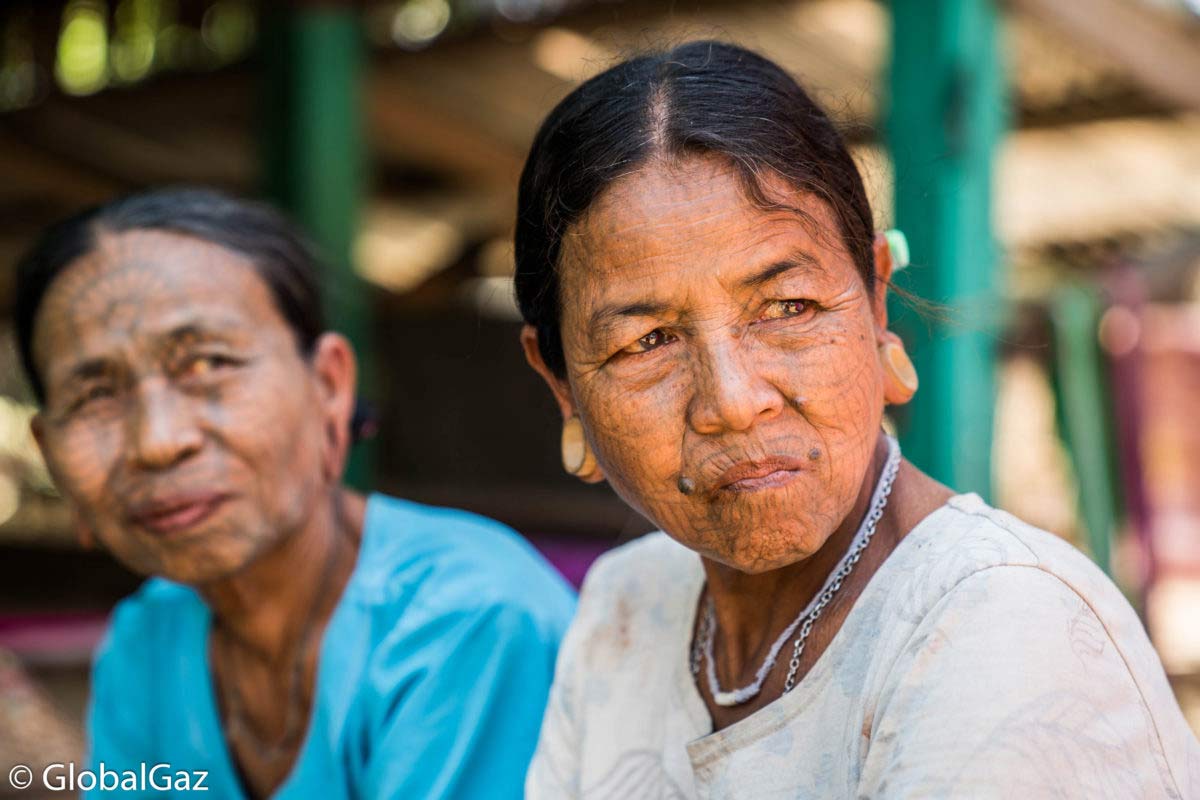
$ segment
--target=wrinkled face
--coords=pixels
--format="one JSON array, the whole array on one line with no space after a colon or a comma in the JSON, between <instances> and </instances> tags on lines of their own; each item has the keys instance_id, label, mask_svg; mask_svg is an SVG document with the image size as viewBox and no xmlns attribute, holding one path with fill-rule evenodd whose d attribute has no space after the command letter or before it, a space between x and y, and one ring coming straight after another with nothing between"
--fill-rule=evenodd
<instances>
[{"instance_id":1,"label":"wrinkled face","mask_svg":"<svg viewBox=\"0 0 1200 800\"><path fill-rule=\"evenodd\" d=\"M83 521L118 559L135 571L195 584L232 574L310 517L322 483L323 427L319 383L263 281L244 258L212 243L167 232L138 231L102 235L95 250L66 268L52 284L37 315L33 339L34 358L46 388L46 405L34 427L54 478Z\"/></svg>"},{"instance_id":2,"label":"wrinkled face","mask_svg":"<svg viewBox=\"0 0 1200 800\"><path fill-rule=\"evenodd\" d=\"M566 236L561 254L561 328L568 373L556 390L566 412L579 414L608 481L623 498L690 549L745 572L760 572L793 563L815 553L848 514L862 486L880 430L884 384L876 350L884 322L883 293L869 294L841 238L833 213L820 201L799 195L781 180L764 184L772 198L804 211L809 221L790 211L765 211L748 199L732 170L712 158L691 158L675 164L653 162L611 186ZM681 476L695 485L690 495L680 492Z\"/></svg>"}]
</instances>

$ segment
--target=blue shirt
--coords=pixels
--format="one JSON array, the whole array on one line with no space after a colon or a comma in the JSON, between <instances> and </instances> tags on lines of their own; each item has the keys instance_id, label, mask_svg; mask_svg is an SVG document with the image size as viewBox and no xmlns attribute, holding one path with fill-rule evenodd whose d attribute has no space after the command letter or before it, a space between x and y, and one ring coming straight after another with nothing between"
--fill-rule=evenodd
<instances>
[{"instance_id":1,"label":"blue shirt","mask_svg":"<svg viewBox=\"0 0 1200 800\"><path fill-rule=\"evenodd\" d=\"M432 508L375 494L369 499L358 562L322 636L310 723L292 772L274 795L279 800L357 798L518 798L536 742L558 647L575 607L573 593L524 540L499 523L458 510ZM207 652L212 615L197 593L186 587L155 577L119 605L95 660L89 712L90 769L100 777L100 764L126 778L161 763L155 783L178 780L180 772L206 771L207 796L232 800L246 797L224 737ZM139 794L95 791L84 795L97 798ZM146 797L165 794L148 787Z\"/></svg>"}]
</instances>

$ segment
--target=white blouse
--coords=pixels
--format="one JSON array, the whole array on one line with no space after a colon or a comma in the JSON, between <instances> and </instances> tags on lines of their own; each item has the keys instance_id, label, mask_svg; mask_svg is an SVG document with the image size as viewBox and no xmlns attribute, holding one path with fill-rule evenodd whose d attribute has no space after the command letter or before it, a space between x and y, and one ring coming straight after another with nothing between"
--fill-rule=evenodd
<instances>
[{"instance_id":1,"label":"white blouse","mask_svg":"<svg viewBox=\"0 0 1200 800\"><path fill-rule=\"evenodd\" d=\"M699 557L659 532L608 553L589 571L576 618L564 641L538 748L526 782L528 799L622 800L684 798L1113 798L1200 798L1200 746L1186 724L1140 621L1118 590L1089 560L1065 542L988 506L976 495L960 495L922 521L878 569L826 651L793 691L726 729L715 732L688 665L689 645L703 574Z\"/></svg>"}]
</instances>

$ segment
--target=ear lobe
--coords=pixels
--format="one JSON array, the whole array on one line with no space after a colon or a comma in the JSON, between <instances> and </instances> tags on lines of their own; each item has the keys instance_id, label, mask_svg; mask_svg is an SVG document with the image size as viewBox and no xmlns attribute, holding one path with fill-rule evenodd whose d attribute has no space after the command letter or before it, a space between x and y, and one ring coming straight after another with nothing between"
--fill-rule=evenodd
<instances>
[{"instance_id":1,"label":"ear lobe","mask_svg":"<svg viewBox=\"0 0 1200 800\"><path fill-rule=\"evenodd\" d=\"M564 420L561 439L561 456L565 471L586 483L597 483L605 479L603 471L598 463L587 439L582 422L576 415Z\"/></svg>"},{"instance_id":2,"label":"ear lobe","mask_svg":"<svg viewBox=\"0 0 1200 800\"><path fill-rule=\"evenodd\" d=\"M348 339L340 334L328 332L321 335L314 344L312 362L315 371L330 399L336 399L341 402L348 402L352 406L357 375L357 363L353 348Z\"/></svg>"},{"instance_id":3,"label":"ear lobe","mask_svg":"<svg viewBox=\"0 0 1200 800\"><path fill-rule=\"evenodd\" d=\"M913 364L906 351L900 338L892 331L885 331L878 349L884 380L884 402L889 405L902 405L908 402L919 388L919 379Z\"/></svg>"},{"instance_id":4,"label":"ear lobe","mask_svg":"<svg viewBox=\"0 0 1200 800\"><path fill-rule=\"evenodd\" d=\"M326 479L333 483L340 480L349 447L351 418L353 414L357 372L356 358L351 345L344 336L334 333L325 333L320 336L314 346L312 365L318 384L326 440L322 463Z\"/></svg>"},{"instance_id":5,"label":"ear lobe","mask_svg":"<svg viewBox=\"0 0 1200 800\"><path fill-rule=\"evenodd\" d=\"M339 428L335 421L329 420L325 425L326 445L322 460L323 477L331 484L339 482L342 476L346 457L349 447L349 428Z\"/></svg>"},{"instance_id":6,"label":"ear lobe","mask_svg":"<svg viewBox=\"0 0 1200 800\"><path fill-rule=\"evenodd\" d=\"M576 476L582 481L586 483L593 484L600 483L606 480L606 477L601 467L597 465L594 470L584 475Z\"/></svg>"},{"instance_id":7,"label":"ear lobe","mask_svg":"<svg viewBox=\"0 0 1200 800\"><path fill-rule=\"evenodd\" d=\"M564 420L568 419L575 414L574 404L567 381L553 373L545 363L540 351L536 329L528 324L523 326L520 336L521 344L528 364L545 382L554 396Z\"/></svg>"}]
</instances>

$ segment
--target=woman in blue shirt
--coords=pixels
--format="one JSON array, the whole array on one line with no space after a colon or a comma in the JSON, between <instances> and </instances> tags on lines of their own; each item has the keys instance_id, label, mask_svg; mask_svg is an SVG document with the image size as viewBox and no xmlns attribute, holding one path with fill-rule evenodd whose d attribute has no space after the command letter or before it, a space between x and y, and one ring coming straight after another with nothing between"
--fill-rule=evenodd
<instances>
[{"instance_id":1,"label":"woman in blue shirt","mask_svg":"<svg viewBox=\"0 0 1200 800\"><path fill-rule=\"evenodd\" d=\"M18 267L17 332L19 350L41 408L33 428L52 475L74 509L79 533L151 580L119 606L96 657L89 717L90 758L73 786L159 796L163 787L203 786L221 798L518 798L538 730L559 641L574 607L570 590L521 539L500 524L460 511L430 508L378 495L365 498L340 485L354 409L355 358L348 341L322 327L313 257L298 236L276 212L209 191L178 189L138 194L86 212L49 230Z\"/></svg>"}]
</instances>

